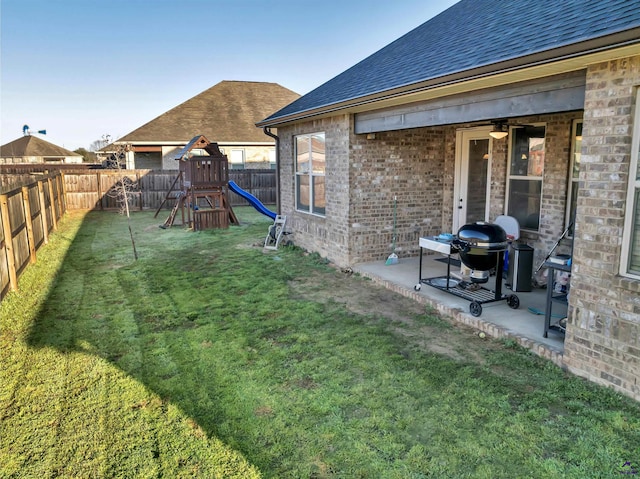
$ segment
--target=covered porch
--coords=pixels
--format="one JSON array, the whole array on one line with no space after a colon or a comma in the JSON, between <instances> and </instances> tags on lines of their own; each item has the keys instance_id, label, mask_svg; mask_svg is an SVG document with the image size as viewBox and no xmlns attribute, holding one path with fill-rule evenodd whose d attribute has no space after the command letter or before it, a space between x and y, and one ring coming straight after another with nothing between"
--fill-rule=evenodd
<instances>
[{"instance_id":1,"label":"covered porch","mask_svg":"<svg viewBox=\"0 0 640 479\"><path fill-rule=\"evenodd\" d=\"M505 301L490 302L482 305L482 314L475 318L469 311L469 301L425 284L417 292L415 288L419 281L420 257L399 258L398 264L387 265L385 260L361 263L352 267L354 272L370 279L376 283L431 307L458 322L483 332L488 336L499 338L509 338L538 355L547 358L560 367L564 350L564 334L552 328L544 338L544 314L536 314L535 311L544 313L547 299L547 288L533 288L531 292L513 292L502 283L502 294L517 294L520 304L517 309L510 308ZM447 264L436 259L444 259L441 254L423 254L422 265L422 278L445 276L447 272ZM566 306L555 304L552 310L551 324L557 323L560 318L566 316ZM495 275L483 287L493 290L495 283Z\"/></svg>"}]
</instances>

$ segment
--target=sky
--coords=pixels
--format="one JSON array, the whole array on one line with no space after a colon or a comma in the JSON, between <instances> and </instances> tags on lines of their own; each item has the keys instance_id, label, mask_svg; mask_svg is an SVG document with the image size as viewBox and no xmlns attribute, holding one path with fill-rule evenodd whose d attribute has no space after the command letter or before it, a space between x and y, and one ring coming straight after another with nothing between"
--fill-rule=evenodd
<instances>
[{"instance_id":1,"label":"sky","mask_svg":"<svg viewBox=\"0 0 640 479\"><path fill-rule=\"evenodd\" d=\"M87 148L107 135L116 140L223 80L273 82L301 94L309 92L451 6L459 0L67 0L0 0L0 145L22 137L25 124L34 135L70 150ZM38 130L46 130L46 135L37 134Z\"/></svg>"}]
</instances>

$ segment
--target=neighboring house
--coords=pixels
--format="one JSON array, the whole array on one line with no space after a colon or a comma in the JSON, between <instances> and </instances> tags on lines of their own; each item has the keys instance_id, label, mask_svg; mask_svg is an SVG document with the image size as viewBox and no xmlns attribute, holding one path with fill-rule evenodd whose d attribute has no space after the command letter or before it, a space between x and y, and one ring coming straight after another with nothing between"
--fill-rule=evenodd
<instances>
[{"instance_id":1,"label":"neighboring house","mask_svg":"<svg viewBox=\"0 0 640 479\"><path fill-rule=\"evenodd\" d=\"M50 163L83 163L83 156L79 154L53 144L35 136L26 135L0 147L0 164Z\"/></svg>"},{"instance_id":2,"label":"neighboring house","mask_svg":"<svg viewBox=\"0 0 640 479\"><path fill-rule=\"evenodd\" d=\"M563 360L568 370L640 399L640 188L640 107L640 2L626 0L494 1L463 0L256 125L278 128L281 208L297 245L318 253L341 266L388 258L394 238L399 256L417 255L419 237L457 231L465 223L480 220L491 221L501 214L516 216L522 226L521 239L535 248L534 266L541 262L575 218L575 229L555 252L573 251L569 313ZM393 230L394 197L397 201L397 235Z\"/></svg>"},{"instance_id":3,"label":"neighboring house","mask_svg":"<svg viewBox=\"0 0 640 479\"><path fill-rule=\"evenodd\" d=\"M223 81L170 110L117 140L114 144L129 143L134 147L127 159L127 168L150 169L178 169L173 155L184 147L194 136L202 135L217 143L223 153L227 155L231 169L256 168L275 168L275 140L254 126L256 122L298 98L300 95L275 83L234 81ZM110 145L100 151L107 152L114 148Z\"/></svg>"}]
</instances>

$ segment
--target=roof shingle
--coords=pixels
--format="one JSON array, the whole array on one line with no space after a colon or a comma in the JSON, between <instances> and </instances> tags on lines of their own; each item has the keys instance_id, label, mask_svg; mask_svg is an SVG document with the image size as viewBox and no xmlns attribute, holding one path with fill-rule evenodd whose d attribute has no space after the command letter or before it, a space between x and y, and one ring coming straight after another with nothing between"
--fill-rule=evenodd
<instances>
[{"instance_id":1,"label":"roof shingle","mask_svg":"<svg viewBox=\"0 0 640 479\"><path fill-rule=\"evenodd\" d=\"M268 121L394 89L451 75L575 44L640 27L640 2L633 0L508 0L496 1L462 0L448 9L272 115L263 121Z\"/></svg>"},{"instance_id":2,"label":"roof shingle","mask_svg":"<svg viewBox=\"0 0 640 479\"><path fill-rule=\"evenodd\" d=\"M254 125L261 119L297 99L300 95L275 83L234 81L223 81L168 111L119 139L118 142L170 141L187 142L197 135L201 134L217 142L262 142L267 141L263 131Z\"/></svg>"},{"instance_id":3,"label":"roof shingle","mask_svg":"<svg viewBox=\"0 0 640 479\"><path fill-rule=\"evenodd\" d=\"M80 157L83 156L34 136L26 135L4 145L0 146L0 157L7 158L11 157L15 158L30 157L52 157L56 158L63 157Z\"/></svg>"}]
</instances>

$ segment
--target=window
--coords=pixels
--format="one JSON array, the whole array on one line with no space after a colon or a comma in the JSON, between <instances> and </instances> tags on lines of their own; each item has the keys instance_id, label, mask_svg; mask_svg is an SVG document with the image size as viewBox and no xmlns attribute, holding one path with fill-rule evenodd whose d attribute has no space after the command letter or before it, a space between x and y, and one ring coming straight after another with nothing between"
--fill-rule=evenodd
<instances>
[{"instance_id":1,"label":"window","mask_svg":"<svg viewBox=\"0 0 640 479\"><path fill-rule=\"evenodd\" d=\"M640 200L640 163L639 159L640 153L640 108L636 108L633 131L631 158L629 180L626 205L621 266L620 274L640 279L640 210L638 207Z\"/></svg>"},{"instance_id":2,"label":"window","mask_svg":"<svg viewBox=\"0 0 640 479\"><path fill-rule=\"evenodd\" d=\"M296 185L296 210L322 215L325 215L325 137L324 133L316 133L314 134L297 136L295 139L295 163L296 173L295 177Z\"/></svg>"},{"instance_id":3,"label":"window","mask_svg":"<svg viewBox=\"0 0 640 479\"><path fill-rule=\"evenodd\" d=\"M230 149L230 165L231 169L245 169L245 149Z\"/></svg>"},{"instance_id":4,"label":"window","mask_svg":"<svg viewBox=\"0 0 640 479\"><path fill-rule=\"evenodd\" d=\"M537 231L539 227L543 173L544 169L545 149L545 126L526 126L512 129L512 137L508 182L508 205L507 214L518 219L521 228Z\"/></svg>"},{"instance_id":5,"label":"window","mask_svg":"<svg viewBox=\"0 0 640 479\"><path fill-rule=\"evenodd\" d=\"M572 140L571 159L569 181L569 195L567 203L566 225L571 226L569 230L570 236L573 236L573 226L575 221L575 217L577 205L578 185L581 156L582 138L582 134L583 120L577 120L573 122L572 133Z\"/></svg>"},{"instance_id":6,"label":"window","mask_svg":"<svg viewBox=\"0 0 640 479\"><path fill-rule=\"evenodd\" d=\"M275 148L270 148L268 152L269 161L270 167L270 169L275 170L277 166L276 161L276 155Z\"/></svg>"}]
</instances>

